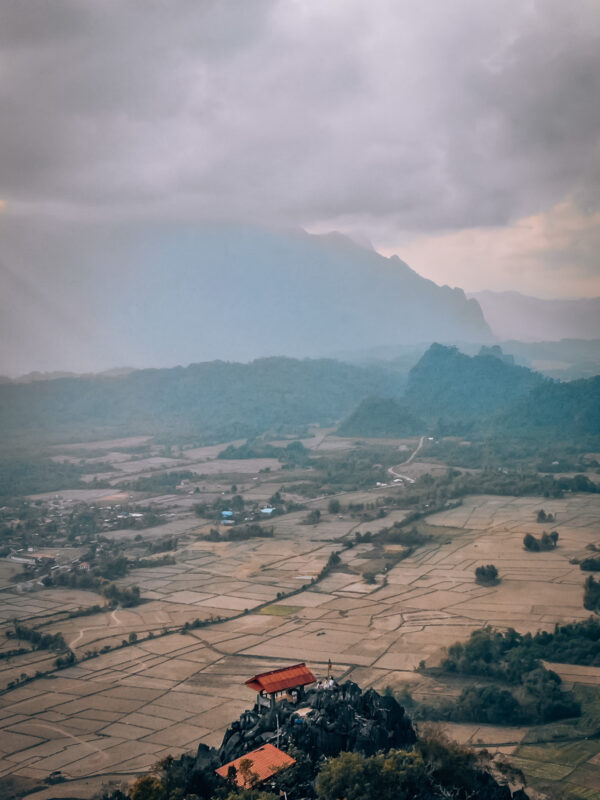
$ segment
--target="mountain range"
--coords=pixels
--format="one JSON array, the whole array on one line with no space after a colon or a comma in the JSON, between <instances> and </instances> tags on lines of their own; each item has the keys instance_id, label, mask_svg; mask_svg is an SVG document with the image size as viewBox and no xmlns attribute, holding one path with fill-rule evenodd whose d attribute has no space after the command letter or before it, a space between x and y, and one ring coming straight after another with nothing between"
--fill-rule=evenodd
<instances>
[{"instance_id":1,"label":"mountain range","mask_svg":"<svg viewBox=\"0 0 600 800\"><path fill-rule=\"evenodd\" d=\"M55 370L85 372L104 370L128 363L138 368L193 363L216 359L247 361L266 356L327 357L341 350L360 350L374 346L440 342L489 342L493 337L476 300L468 299L461 289L440 286L416 273L396 256L387 258L338 234L312 235L300 230L277 231L253 226L209 224L184 226L129 227L117 231L107 228L47 232L24 252L12 252L7 246L2 254L6 288L0 300L0 374Z\"/></svg>"},{"instance_id":2,"label":"mountain range","mask_svg":"<svg viewBox=\"0 0 600 800\"><path fill-rule=\"evenodd\" d=\"M154 435L174 441L221 441L273 431L298 431L309 423L334 424L344 419L339 432L352 436L404 436L434 432L438 434L501 435L511 438L529 434L564 440L600 435L600 377L560 383L513 363L496 346L471 357L454 348L434 343L407 375L390 364L359 366L326 359L302 360L278 357L257 360L248 364L212 362L168 369L137 370L124 375L71 378L0 385L0 440L5 445L105 438L121 435Z\"/></svg>"},{"instance_id":3,"label":"mountain range","mask_svg":"<svg viewBox=\"0 0 600 800\"><path fill-rule=\"evenodd\" d=\"M501 436L505 438L542 437L547 440L562 441L600 436L600 376L568 382L553 381L525 367L514 364L498 347L484 348L477 356L468 356L457 349L434 343L410 371L406 389L402 395L388 399L374 396L365 399L338 429L345 435L360 436L404 436L434 432L438 435Z\"/></svg>"}]
</instances>

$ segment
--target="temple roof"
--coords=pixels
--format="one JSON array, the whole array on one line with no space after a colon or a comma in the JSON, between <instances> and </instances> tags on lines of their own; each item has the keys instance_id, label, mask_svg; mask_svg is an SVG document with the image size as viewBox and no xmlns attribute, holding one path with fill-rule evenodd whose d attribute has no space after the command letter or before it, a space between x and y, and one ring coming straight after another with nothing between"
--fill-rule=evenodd
<instances>
[{"instance_id":1,"label":"temple roof","mask_svg":"<svg viewBox=\"0 0 600 800\"><path fill-rule=\"evenodd\" d=\"M224 778L228 777L231 767L235 768L235 780L239 788L248 788L269 778L281 769L286 768L296 763L293 758L273 745L267 743L261 747L244 755L224 765L216 770L217 774ZM246 760L250 762L246 769L240 769L240 763Z\"/></svg>"},{"instance_id":2,"label":"temple roof","mask_svg":"<svg viewBox=\"0 0 600 800\"><path fill-rule=\"evenodd\" d=\"M269 694L300 686L303 686L315 682L316 678L303 662L295 665L259 674L247 680L244 684L258 692L263 691Z\"/></svg>"}]
</instances>

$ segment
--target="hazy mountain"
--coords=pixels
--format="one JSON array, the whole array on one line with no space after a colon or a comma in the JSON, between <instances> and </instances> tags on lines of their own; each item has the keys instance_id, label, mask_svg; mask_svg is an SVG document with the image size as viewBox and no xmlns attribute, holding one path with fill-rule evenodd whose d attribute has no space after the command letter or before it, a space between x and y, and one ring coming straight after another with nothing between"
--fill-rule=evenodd
<instances>
[{"instance_id":1,"label":"hazy mountain","mask_svg":"<svg viewBox=\"0 0 600 800\"><path fill-rule=\"evenodd\" d=\"M600 339L600 298L565 300L547 300L523 295L517 292L501 292L483 291L476 293L470 293L469 297L478 301L493 332L498 339L512 339L524 341L556 341L564 338L579 339Z\"/></svg>"},{"instance_id":2,"label":"hazy mountain","mask_svg":"<svg viewBox=\"0 0 600 800\"><path fill-rule=\"evenodd\" d=\"M433 344L409 373L408 385L404 396L396 399L368 398L359 405L340 427L340 432L349 435L380 436L398 436L422 433L426 430L440 434L494 435L509 438L538 435L557 440L594 437L600 436L600 376L569 382L556 382L526 368L512 363L498 347L483 348L479 355L469 356L452 347Z\"/></svg>"},{"instance_id":3,"label":"hazy mountain","mask_svg":"<svg viewBox=\"0 0 600 800\"><path fill-rule=\"evenodd\" d=\"M586 377L590 377L600 374L600 339L585 340L579 339L563 339L558 341L524 342L510 340L502 343L503 352L512 354L518 363L534 368L548 376L562 380L572 380Z\"/></svg>"},{"instance_id":4,"label":"hazy mountain","mask_svg":"<svg viewBox=\"0 0 600 800\"><path fill-rule=\"evenodd\" d=\"M128 374L134 370L130 367L118 367L95 373L87 373L81 374L73 372L56 371L44 372L34 371L20 376L16 378L11 378L4 376L0 376L0 383L29 383L39 381L48 381L63 378L92 377L94 376L115 377Z\"/></svg>"},{"instance_id":5,"label":"hazy mountain","mask_svg":"<svg viewBox=\"0 0 600 800\"><path fill-rule=\"evenodd\" d=\"M457 419L463 421L469 421L489 416L508 407L517 400L525 396L546 380L540 375L524 367L511 364L493 354L485 354L472 357L465 355L456 348L433 344L416 365L411 369L405 399L409 407L432 420L439 418Z\"/></svg>"},{"instance_id":6,"label":"hazy mountain","mask_svg":"<svg viewBox=\"0 0 600 800\"><path fill-rule=\"evenodd\" d=\"M197 226L127 226L120 230L93 228L61 230L37 239L26 252L14 254L21 264L19 271L7 269L8 287L0 301L0 372L16 374L36 370L96 371L129 362L139 367L183 364L218 358L241 361L272 355L299 357L327 356L343 350L360 350L374 346L423 342L492 341L491 332L476 301L467 299L462 290L443 287L421 277L396 257L386 258L337 234L314 236L299 230L283 232L247 226L206 224ZM2 255L7 266L12 256L8 248Z\"/></svg>"}]
</instances>

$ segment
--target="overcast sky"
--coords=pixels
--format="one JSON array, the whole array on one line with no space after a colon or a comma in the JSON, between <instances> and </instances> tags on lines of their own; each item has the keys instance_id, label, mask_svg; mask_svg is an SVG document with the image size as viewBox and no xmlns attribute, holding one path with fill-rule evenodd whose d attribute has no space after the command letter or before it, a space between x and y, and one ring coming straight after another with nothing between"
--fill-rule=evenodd
<instances>
[{"instance_id":1,"label":"overcast sky","mask_svg":"<svg viewBox=\"0 0 600 800\"><path fill-rule=\"evenodd\" d=\"M3 0L0 6L0 232L30 238L41 228L57 221L71 229L79 221L238 219L304 227L310 231L338 230L370 242L384 254L396 253L427 278L467 289L515 289L545 297L600 295L600 2L590 0L224 0Z\"/></svg>"}]
</instances>

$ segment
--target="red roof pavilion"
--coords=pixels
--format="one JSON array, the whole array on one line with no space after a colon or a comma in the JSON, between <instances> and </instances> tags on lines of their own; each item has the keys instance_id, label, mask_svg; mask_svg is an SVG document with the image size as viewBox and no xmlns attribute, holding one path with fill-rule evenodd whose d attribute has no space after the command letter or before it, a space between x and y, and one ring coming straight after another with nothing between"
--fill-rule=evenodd
<instances>
[{"instance_id":1,"label":"red roof pavilion","mask_svg":"<svg viewBox=\"0 0 600 800\"><path fill-rule=\"evenodd\" d=\"M258 692L263 691L268 694L272 694L316 682L316 678L304 662L288 667L282 668L254 676L246 681L244 684Z\"/></svg>"},{"instance_id":2,"label":"red roof pavilion","mask_svg":"<svg viewBox=\"0 0 600 800\"><path fill-rule=\"evenodd\" d=\"M271 777L281 769L291 766L296 763L295 759L271 744L267 743L261 747L242 756L224 765L216 770L217 774L226 779L232 766L236 769L235 780L239 788L251 788L255 783L259 783ZM245 760L250 761L249 770L250 774L243 775L245 771L240 770L240 763Z\"/></svg>"}]
</instances>

